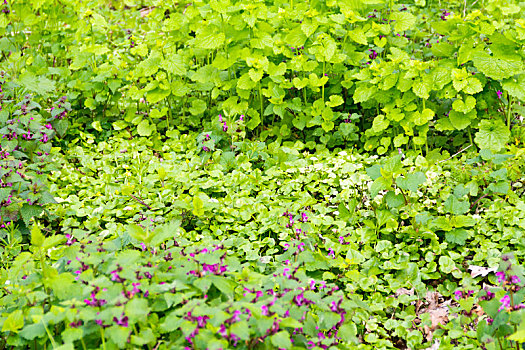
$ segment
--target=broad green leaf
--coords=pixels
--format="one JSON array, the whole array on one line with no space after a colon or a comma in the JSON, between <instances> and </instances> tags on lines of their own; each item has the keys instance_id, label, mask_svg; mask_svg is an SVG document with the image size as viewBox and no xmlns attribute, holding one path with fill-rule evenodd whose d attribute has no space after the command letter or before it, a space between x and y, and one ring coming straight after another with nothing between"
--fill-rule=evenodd
<instances>
[{"instance_id":1,"label":"broad green leaf","mask_svg":"<svg viewBox=\"0 0 525 350\"><path fill-rule=\"evenodd\" d=\"M492 56L487 52L483 51L478 51L472 57L475 66L488 77L498 80L509 78L514 75L519 74L523 72L523 64L521 58L517 56L504 57L504 58Z\"/></svg>"},{"instance_id":2,"label":"broad green leaf","mask_svg":"<svg viewBox=\"0 0 525 350\"><path fill-rule=\"evenodd\" d=\"M372 130L377 133L378 133L384 130L388 127L390 123L388 119L386 119L384 115L380 114L375 117L373 121Z\"/></svg>"},{"instance_id":3,"label":"broad green leaf","mask_svg":"<svg viewBox=\"0 0 525 350\"><path fill-rule=\"evenodd\" d=\"M23 220L27 227L29 227L31 218L39 216L43 213L44 210L43 207L36 205L30 205L26 203L25 203L20 210L20 216L21 214Z\"/></svg>"},{"instance_id":4,"label":"broad green leaf","mask_svg":"<svg viewBox=\"0 0 525 350\"><path fill-rule=\"evenodd\" d=\"M301 28L302 32L307 36L305 37L310 37L311 35L315 33L316 29L318 28L318 24L311 21L305 20L304 19L302 24L301 22Z\"/></svg>"},{"instance_id":5,"label":"broad green leaf","mask_svg":"<svg viewBox=\"0 0 525 350\"><path fill-rule=\"evenodd\" d=\"M234 323L231 327L231 333L235 334L236 335L242 340L248 340L250 336L250 331L248 326L246 322L244 321Z\"/></svg>"},{"instance_id":6,"label":"broad green leaf","mask_svg":"<svg viewBox=\"0 0 525 350\"><path fill-rule=\"evenodd\" d=\"M452 106L454 110L465 114L469 112L474 108L476 104L476 100L474 97L470 96L466 96L465 100L457 99L453 102Z\"/></svg>"},{"instance_id":7,"label":"broad green leaf","mask_svg":"<svg viewBox=\"0 0 525 350\"><path fill-rule=\"evenodd\" d=\"M301 26L297 26L296 28L288 32L289 33L285 36L285 40L287 44L288 44L292 47L297 48L304 46L305 43L307 39L307 37L304 33L301 28Z\"/></svg>"},{"instance_id":8,"label":"broad green leaf","mask_svg":"<svg viewBox=\"0 0 525 350\"><path fill-rule=\"evenodd\" d=\"M42 247L44 243L45 238L37 224L33 224L32 228L31 229L31 244L36 247Z\"/></svg>"},{"instance_id":9,"label":"broad green leaf","mask_svg":"<svg viewBox=\"0 0 525 350\"><path fill-rule=\"evenodd\" d=\"M417 173L412 173L407 175L404 177L399 177L396 179L396 183L401 189L406 190L413 192L417 192L418 187L426 181L426 177L424 173L422 172L415 172Z\"/></svg>"},{"instance_id":10,"label":"broad green leaf","mask_svg":"<svg viewBox=\"0 0 525 350\"><path fill-rule=\"evenodd\" d=\"M147 233L145 232L143 228L136 224L129 224L127 228L127 231L130 236L140 242L146 242L147 238Z\"/></svg>"},{"instance_id":11,"label":"broad green leaf","mask_svg":"<svg viewBox=\"0 0 525 350\"><path fill-rule=\"evenodd\" d=\"M372 98L372 96L376 93L377 89L378 88L374 85L369 84L369 83L360 82L356 84L356 89L353 96L354 102L357 103L365 102Z\"/></svg>"},{"instance_id":12,"label":"broad green leaf","mask_svg":"<svg viewBox=\"0 0 525 350\"><path fill-rule=\"evenodd\" d=\"M343 98L339 95L332 95L329 97L329 101L326 102L327 106L334 107L338 106L344 103L344 102Z\"/></svg>"},{"instance_id":13,"label":"broad green leaf","mask_svg":"<svg viewBox=\"0 0 525 350\"><path fill-rule=\"evenodd\" d=\"M460 245L464 245L469 235L467 230L460 228L456 228L456 229L446 232L445 237L448 242L454 243Z\"/></svg>"},{"instance_id":14,"label":"broad green leaf","mask_svg":"<svg viewBox=\"0 0 525 350\"><path fill-rule=\"evenodd\" d=\"M271 336L271 342L276 348L285 349L289 349L293 346L290 339L290 335L285 331L281 331Z\"/></svg>"},{"instance_id":15,"label":"broad green leaf","mask_svg":"<svg viewBox=\"0 0 525 350\"><path fill-rule=\"evenodd\" d=\"M505 147L505 144L509 141L510 137L510 132L504 123L500 120L488 120L484 119L486 120L482 120L479 126L479 130L476 134L474 140L478 146L482 149L488 149L494 152L498 152Z\"/></svg>"},{"instance_id":16,"label":"broad green leaf","mask_svg":"<svg viewBox=\"0 0 525 350\"><path fill-rule=\"evenodd\" d=\"M187 70L186 65L182 56L178 54L173 54L171 55L167 55L165 59L163 61L162 59L161 67L171 74L183 76L186 74Z\"/></svg>"},{"instance_id":17,"label":"broad green leaf","mask_svg":"<svg viewBox=\"0 0 525 350\"><path fill-rule=\"evenodd\" d=\"M452 110L449 114L449 119L451 124L458 130L462 130L469 126L471 123L471 117L472 113L468 113L466 114ZM475 110L473 110L473 114L475 117Z\"/></svg>"},{"instance_id":18,"label":"broad green leaf","mask_svg":"<svg viewBox=\"0 0 525 350\"><path fill-rule=\"evenodd\" d=\"M460 201L455 195L451 194L444 203L444 207L446 211L450 213L456 215L461 215L466 213L469 211L469 207L470 205L468 200Z\"/></svg>"},{"instance_id":19,"label":"broad green leaf","mask_svg":"<svg viewBox=\"0 0 525 350\"><path fill-rule=\"evenodd\" d=\"M97 13L93 13L90 22L96 27L104 28L108 26L107 22L104 17Z\"/></svg>"},{"instance_id":20,"label":"broad green leaf","mask_svg":"<svg viewBox=\"0 0 525 350\"><path fill-rule=\"evenodd\" d=\"M156 129L155 125L150 124L148 120L143 120L138 124L137 129L137 131L140 136L150 136Z\"/></svg>"},{"instance_id":21,"label":"broad green leaf","mask_svg":"<svg viewBox=\"0 0 525 350\"><path fill-rule=\"evenodd\" d=\"M392 184L392 180L391 179L387 179L383 177L378 177L372 184L370 188L371 198L375 198L379 192L385 190L390 189Z\"/></svg>"},{"instance_id":22,"label":"broad green leaf","mask_svg":"<svg viewBox=\"0 0 525 350\"><path fill-rule=\"evenodd\" d=\"M194 196L193 199L193 214L196 216L200 216L204 215L204 204L201 198L197 196Z\"/></svg>"},{"instance_id":23,"label":"broad green leaf","mask_svg":"<svg viewBox=\"0 0 525 350\"><path fill-rule=\"evenodd\" d=\"M134 322L147 319L147 317L150 311L150 307L148 305L148 300L144 298L133 298L126 304L125 309L125 314L129 317L130 321Z\"/></svg>"},{"instance_id":24,"label":"broad green leaf","mask_svg":"<svg viewBox=\"0 0 525 350\"><path fill-rule=\"evenodd\" d=\"M413 28L416 22L416 17L410 13L408 12L394 12L391 17L391 20L393 20L394 26L394 30L397 32L402 32Z\"/></svg>"},{"instance_id":25,"label":"broad green leaf","mask_svg":"<svg viewBox=\"0 0 525 350\"><path fill-rule=\"evenodd\" d=\"M365 33L361 27L356 27L356 28L348 32L349 37L354 41L358 43L363 45L367 45L368 43L366 38Z\"/></svg>"},{"instance_id":26,"label":"broad green leaf","mask_svg":"<svg viewBox=\"0 0 525 350\"><path fill-rule=\"evenodd\" d=\"M446 256L440 256L439 261L440 270L444 273L446 274L450 274L452 271L456 269L455 263L454 262L450 257Z\"/></svg>"},{"instance_id":27,"label":"broad green leaf","mask_svg":"<svg viewBox=\"0 0 525 350\"><path fill-rule=\"evenodd\" d=\"M480 92L484 89L483 88L482 84L478 78L474 77L470 77L466 80L466 84L463 88L463 91L468 94L475 94Z\"/></svg>"},{"instance_id":28,"label":"broad green leaf","mask_svg":"<svg viewBox=\"0 0 525 350\"><path fill-rule=\"evenodd\" d=\"M391 208L396 208L404 204L404 198L402 194L401 193L397 194L396 195L394 191L388 191L384 198L386 202L387 205Z\"/></svg>"},{"instance_id":29,"label":"broad green leaf","mask_svg":"<svg viewBox=\"0 0 525 350\"><path fill-rule=\"evenodd\" d=\"M23 311L21 310L16 310L11 313L8 316L4 321L2 328L2 332L13 332L17 333L24 325L24 318Z\"/></svg>"},{"instance_id":30,"label":"broad green leaf","mask_svg":"<svg viewBox=\"0 0 525 350\"><path fill-rule=\"evenodd\" d=\"M41 95L46 96L55 89L55 82L49 79L42 76L38 76L26 70L25 72L20 75L18 79L18 83L30 91Z\"/></svg>"},{"instance_id":31,"label":"broad green leaf","mask_svg":"<svg viewBox=\"0 0 525 350\"><path fill-rule=\"evenodd\" d=\"M31 340L36 339L34 338L39 338L45 335L45 328L41 321L33 324L27 325L19 332L20 336L26 339ZM62 334L63 338L66 332L63 332ZM82 330L79 329L79 330L82 334Z\"/></svg>"},{"instance_id":32,"label":"broad green leaf","mask_svg":"<svg viewBox=\"0 0 525 350\"><path fill-rule=\"evenodd\" d=\"M211 27L205 27L205 29L198 33L195 39L195 46L202 49L210 49L212 50L220 48L224 43L226 38L224 33L222 32L217 33L212 31Z\"/></svg>"},{"instance_id":33,"label":"broad green leaf","mask_svg":"<svg viewBox=\"0 0 525 350\"><path fill-rule=\"evenodd\" d=\"M510 95L522 101L525 101L525 74L521 74L517 79L512 78L505 80L502 84L503 89Z\"/></svg>"}]
</instances>

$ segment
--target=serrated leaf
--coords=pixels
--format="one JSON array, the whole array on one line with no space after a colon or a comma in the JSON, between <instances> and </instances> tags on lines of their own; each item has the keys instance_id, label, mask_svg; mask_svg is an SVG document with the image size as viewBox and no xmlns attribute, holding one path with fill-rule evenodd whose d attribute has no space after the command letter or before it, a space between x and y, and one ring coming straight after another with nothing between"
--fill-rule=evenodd
<instances>
[{"instance_id":1,"label":"serrated leaf","mask_svg":"<svg viewBox=\"0 0 525 350\"><path fill-rule=\"evenodd\" d=\"M377 86L366 83L361 83L361 82L356 84L356 89L353 96L354 102L357 103L365 102L372 98L372 97L377 91Z\"/></svg>"},{"instance_id":2,"label":"serrated leaf","mask_svg":"<svg viewBox=\"0 0 525 350\"><path fill-rule=\"evenodd\" d=\"M186 65L182 56L178 54L173 54L171 55L167 55L165 59L162 61L161 66L164 69L168 72L172 74L181 76L185 75L187 71L186 66Z\"/></svg>"},{"instance_id":3,"label":"serrated leaf","mask_svg":"<svg viewBox=\"0 0 525 350\"><path fill-rule=\"evenodd\" d=\"M455 263L454 262L450 257L442 255L441 257L440 255L439 262L440 270L444 273L448 274L452 272L452 271L456 269Z\"/></svg>"},{"instance_id":4,"label":"serrated leaf","mask_svg":"<svg viewBox=\"0 0 525 350\"><path fill-rule=\"evenodd\" d=\"M468 236L468 231L465 230L465 229L457 228L456 229L446 232L445 237L448 242L453 243L460 245L464 245L469 235Z\"/></svg>"},{"instance_id":5,"label":"serrated leaf","mask_svg":"<svg viewBox=\"0 0 525 350\"><path fill-rule=\"evenodd\" d=\"M475 94L480 92L484 89L483 88L482 84L478 78L474 77L470 77L466 80L466 84L463 88L463 91L468 94Z\"/></svg>"},{"instance_id":6,"label":"serrated leaf","mask_svg":"<svg viewBox=\"0 0 525 350\"><path fill-rule=\"evenodd\" d=\"M509 79L505 80L502 84L503 89L510 95L522 101L525 101L525 74L521 74L517 79Z\"/></svg>"},{"instance_id":7,"label":"serrated leaf","mask_svg":"<svg viewBox=\"0 0 525 350\"><path fill-rule=\"evenodd\" d=\"M20 214L21 214L23 220L27 227L29 227L31 218L39 216L43 213L44 209L41 206L24 204L20 210Z\"/></svg>"},{"instance_id":8,"label":"serrated leaf","mask_svg":"<svg viewBox=\"0 0 525 350\"><path fill-rule=\"evenodd\" d=\"M47 96L51 91L55 90L55 82L49 79L42 76L38 76L26 70L25 72L20 75L18 79L18 83L24 87L32 92L45 96Z\"/></svg>"},{"instance_id":9,"label":"serrated leaf","mask_svg":"<svg viewBox=\"0 0 525 350\"><path fill-rule=\"evenodd\" d=\"M410 13L408 12L394 12L391 17L391 18L394 22L394 30L397 32L402 32L410 29L413 28L416 22L416 17Z\"/></svg>"},{"instance_id":10,"label":"serrated leaf","mask_svg":"<svg viewBox=\"0 0 525 350\"><path fill-rule=\"evenodd\" d=\"M225 40L225 34L222 32L216 33L211 31L210 27L206 27L206 29L199 33L197 35L195 39L195 47L203 49L210 49L212 50L220 48L224 44Z\"/></svg>"},{"instance_id":11,"label":"serrated leaf","mask_svg":"<svg viewBox=\"0 0 525 350\"><path fill-rule=\"evenodd\" d=\"M494 152L498 152L505 147L505 144L509 141L510 137L510 132L504 123L500 120L482 120L479 126L479 131L476 133L474 141L481 149L488 149Z\"/></svg>"},{"instance_id":12,"label":"serrated leaf","mask_svg":"<svg viewBox=\"0 0 525 350\"><path fill-rule=\"evenodd\" d=\"M340 105L344 103L344 102L343 98L339 95L332 95L329 97L329 101L326 102L327 105L331 107L335 107Z\"/></svg>"},{"instance_id":13,"label":"serrated leaf","mask_svg":"<svg viewBox=\"0 0 525 350\"><path fill-rule=\"evenodd\" d=\"M474 97L470 96L466 96L465 100L457 99L453 102L452 106L454 110L465 114L469 112L474 108L476 104L476 100Z\"/></svg>"},{"instance_id":14,"label":"serrated leaf","mask_svg":"<svg viewBox=\"0 0 525 350\"><path fill-rule=\"evenodd\" d=\"M362 28L360 27L358 27L348 32L349 37L354 41L360 44L364 45L368 45L368 43L364 32Z\"/></svg>"},{"instance_id":15,"label":"serrated leaf","mask_svg":"<svg viewBox=\"0 0 525 350\"><path fill-rule=\"evenodd\" d=\"M143 228L136 224L129 224L127 228L127 233L133 238L140 242L146 242L147 238L147 234Z\"/></svg>"},{"instance_id":16,"label":"serrated leaf","mask_svg":"<svg viewBox=\"0 0 525 350\"><path fill-rule=\"evenodd\" d=\"M21 329L24 325L24 320L23 311L19 309L14 311L8 315L8 316L4 321L2 328L2 332L12 332L17 333L19 329Z\"/></svg>"},{"instance_id":17,"label":"serrated leaf","mask_svg":"<svg viewBox=\"0 0 525 350\"><path fill-rule=\"evenodd\" d=\"M470 114L466 114L452 110L449 114L449 119L451 124L458 130L462 130L469 126L471 122Z\"/></svg>"},{"instance_id":18,"label":"serrated leaf","mask_svg":"<svg viewBox=\"0 0 525 350\"><path fill-rule=\"evenodd\" d=\"M488 77L498 80L508 78L512 76L523 72L523 65L520 57L513 58L515 57L501 57L491 56L488 52L482 51L477 51L472 58L475 66Z\"/></svg>"}]
</instances>

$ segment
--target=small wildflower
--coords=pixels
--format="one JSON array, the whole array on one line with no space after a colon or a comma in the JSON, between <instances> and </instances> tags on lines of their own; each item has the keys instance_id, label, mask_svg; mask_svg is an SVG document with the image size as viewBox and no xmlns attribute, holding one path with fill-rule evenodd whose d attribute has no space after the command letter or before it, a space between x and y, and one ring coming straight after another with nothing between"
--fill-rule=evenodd
<instances>
[{"instance_id":1,"label":"small wildflower","mask_svg":"<svg viewBox=\"0 0 525 350\"><path fill-rule=\"evenodd\" d=\"M497 282L500 283L504 282L506 278L505 276L505 272L501 271L497 272L494 274L498 277Z\"/></svg>"},{"instance_id":2,"label":"small wildflower","mask_svg":"<svg viewBox=\"0 0 525 350\"><path fill-rule=\"evenodd\" d=\"M498 310L498 311L502 311L502 310L511 306L511 302L510 297L509 295L505 295L502 299L499 300L502 304Z\"/></svg>"}]
</instances>

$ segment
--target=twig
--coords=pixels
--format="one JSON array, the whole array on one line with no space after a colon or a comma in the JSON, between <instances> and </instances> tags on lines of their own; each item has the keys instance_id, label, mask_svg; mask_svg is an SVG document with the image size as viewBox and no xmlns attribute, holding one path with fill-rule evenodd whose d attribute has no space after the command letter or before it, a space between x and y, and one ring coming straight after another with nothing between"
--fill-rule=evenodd
<instances>
[{"instance_id":1,"label":"twig","mask_svg":"<svg viewBox=\"0 0 525 350\"><path fill-rule=\"evenodd\" d=\"M470 145L454 154L450 157L444 160L439 161L438 164L449 160L456 156L457 155L463 152L472 146L472 144L470 144Z\"/></svg>"},{"instance_id":2,"label":"twig","mask_svg":"<svg viewBox=\"0 0 525 350\"><path fill-rule=\"evenodd\" d=\"M133 195L131 194L128 195L138 202L146 207L151 210L152 208L144 202Z\"/></svg>"}]
</instances>

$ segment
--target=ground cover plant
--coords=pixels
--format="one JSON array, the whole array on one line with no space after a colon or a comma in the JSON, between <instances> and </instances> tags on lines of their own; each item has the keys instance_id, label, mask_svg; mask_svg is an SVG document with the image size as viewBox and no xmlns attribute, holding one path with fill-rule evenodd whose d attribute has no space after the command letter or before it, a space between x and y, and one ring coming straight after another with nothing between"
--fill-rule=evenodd
<instances>
[{"instance_id":1,"label":"ground cover plant","mask_svg":"<svg viewBox=\"0 0 525 350\"><path fill-rule=\"evenodd\" d=\"M525 296L523 264L525 253L525 129L523 125L524 80L525 4L512 0L451 1L421 0L242 1L226 0L182 2L138 1L5 0L0 6L0 343L6 349L520 349L525 341Z\"/></svg>"}]
</instances>

